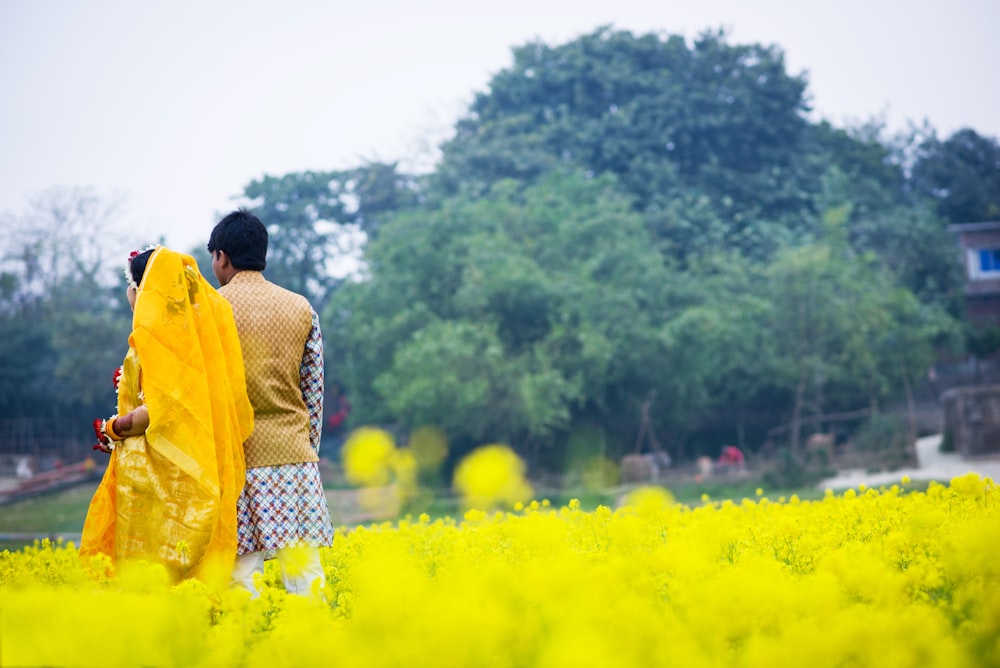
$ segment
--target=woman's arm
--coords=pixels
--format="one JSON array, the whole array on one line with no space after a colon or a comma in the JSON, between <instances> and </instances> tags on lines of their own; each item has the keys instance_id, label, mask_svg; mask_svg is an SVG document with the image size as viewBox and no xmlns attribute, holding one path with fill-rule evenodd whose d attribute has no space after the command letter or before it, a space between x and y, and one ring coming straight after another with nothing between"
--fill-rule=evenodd
<instances>
[{"instance_id":1,"label":"woman's arm","mask_svg":"<svg viewBox=\"0 0 1000 668\"><path fill-rule=\"evenodd\" d=\"M113 440L120 440L127 437L139 435L145 432L149 424L149 417L148 410L144 404L124 415L116 417L106 423L106 433Z\"/></svg>"}]
</instances>

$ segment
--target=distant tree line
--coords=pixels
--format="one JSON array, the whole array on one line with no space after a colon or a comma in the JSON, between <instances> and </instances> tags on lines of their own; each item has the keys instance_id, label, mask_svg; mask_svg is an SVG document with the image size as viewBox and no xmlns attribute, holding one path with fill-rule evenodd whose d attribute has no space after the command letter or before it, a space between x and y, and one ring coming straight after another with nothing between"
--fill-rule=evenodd
<instances>
[{"instance_id":1,"label":"distant tree line","mask_svg":"<svg viewBox=\"0 0 1000 668\"><path fill-rule=\"evenodd\" d=\"M887 403L909 399L940 350L959 350L974 333L962 319L962 271L948 223L1000 220L1000 144L966 128L943 140L927 125L890 137L878 123L844 129L808 119L807 79L788 73L778 47L730 44L723 33L707 33L690 43L678 35L640 35L604 28L560 46L532 43L513 49L513 65L495 75L457 123L432 173L404 174L397 164L369 163L347 170L264 176L242 192L271 230L270 279L307 295L322 312L328 367L352 398L351 424L385 424L405 433L424 424L443 428L457 452L485 442L506 441L541 464L559 468L581 433L593 434L611 456L633 450L644 406L661 443L677 458L716 453L723 440L758 446L769 428L787 424L787 444L798 449L810 416L865 408L877 414ZM46 266L64 227L35 225L36 234L8 244L0 290L0 416L79 415L81 420L114 397L101 385L122 354L129 320L118 286L96 280L96 264L110 259L65 251ZM362 265L355 278L336 279L330 263L345 254L345 230L364 237Z\"/></svg>"}]
</instances>

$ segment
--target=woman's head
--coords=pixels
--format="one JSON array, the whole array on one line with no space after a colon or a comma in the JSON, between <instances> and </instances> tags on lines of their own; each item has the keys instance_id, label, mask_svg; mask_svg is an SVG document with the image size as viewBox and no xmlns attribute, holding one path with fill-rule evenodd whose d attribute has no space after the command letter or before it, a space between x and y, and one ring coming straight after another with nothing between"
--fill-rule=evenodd
<instances>
[{"instance_id":1,"label":"woman's head","mask_svg":"<svg viewBox=\"0 0 1000 668\"><path fill-rule=\"evenodd\" d=\"M150 248L133 256L132 256L129 262L129 270L131 277L131 282L137 287L141 281L150 257L156 248Z\"/></svg>"},{"instance_id":2,"label":"woman's head","mask_svg":"<svg viewBox=\"0 0 1000 668\"><path fill-rule=\"evenodd\" d=\"M134 252L130 257L126 273L128 284L126 291L126 295L130 305L134 309L138 286L141 282L149 260L156 247L151 247L141 252Z\"/></svg>"}]
</instances>

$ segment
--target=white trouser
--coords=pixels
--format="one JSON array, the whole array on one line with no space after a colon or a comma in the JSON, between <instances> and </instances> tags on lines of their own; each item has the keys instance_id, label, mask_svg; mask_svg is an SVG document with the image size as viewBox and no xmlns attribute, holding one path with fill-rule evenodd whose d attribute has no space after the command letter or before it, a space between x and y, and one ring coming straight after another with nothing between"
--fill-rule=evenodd
<instances>
[{"instance_id":1,"label":"white trouser","mask_svg":"<svg viewBox=\"0 0 1000 668\"><path fill-rule=\"evenodd\" d=\"M320 591L325 585L325 577L318 547L279 548L276 552L278 561L281 568L284 586L289 593L305 596L311 595L313 584L316 580L320 581ZM255 552L237 556L232 577L232 584L248 590L254 599L260 595L253 581L255 573L264 574L265 552Z\"/></svg>"}]
</instances>

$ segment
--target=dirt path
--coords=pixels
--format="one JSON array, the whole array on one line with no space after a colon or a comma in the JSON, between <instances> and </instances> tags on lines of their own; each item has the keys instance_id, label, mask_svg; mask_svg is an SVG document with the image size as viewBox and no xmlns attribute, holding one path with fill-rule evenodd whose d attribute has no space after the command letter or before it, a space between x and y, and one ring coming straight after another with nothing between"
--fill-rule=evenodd
<instances>
[{"instance_id":1,"label":"dirt path","mask_svg":"<svg viewBox=\"0 0 1000 668\"><path fill-rule=\"evenodd\" d=\"M1000 482L1000 457L964 458L959 454L940 452L941 435L931 435L917 440L916 446L918 463L917 467L871 474L859 469L841 471L837 476L821 481L817 487L823 489L828 488L837 490L856 487L863 484L872 487L898 483L903 476L908 476L912 480L934 480L946 482L952 478L971 472Z\"/></svg>"},{"instance_id":2,"label":"dirt path","mask_svg":"<svg viewBox=\"0 0 1000 668\"><path fill-rule=\"evenodd\" d=\"M360 499L360 490L352 489L328 489L325 493L334 526L347 525L349 526L396 519L398 515L398 508L394 501L395 497L394 490L390 487L368 490L368 492L382 502L369 503L370 508L366 508Z\"/></svg>"}]
</instances>

